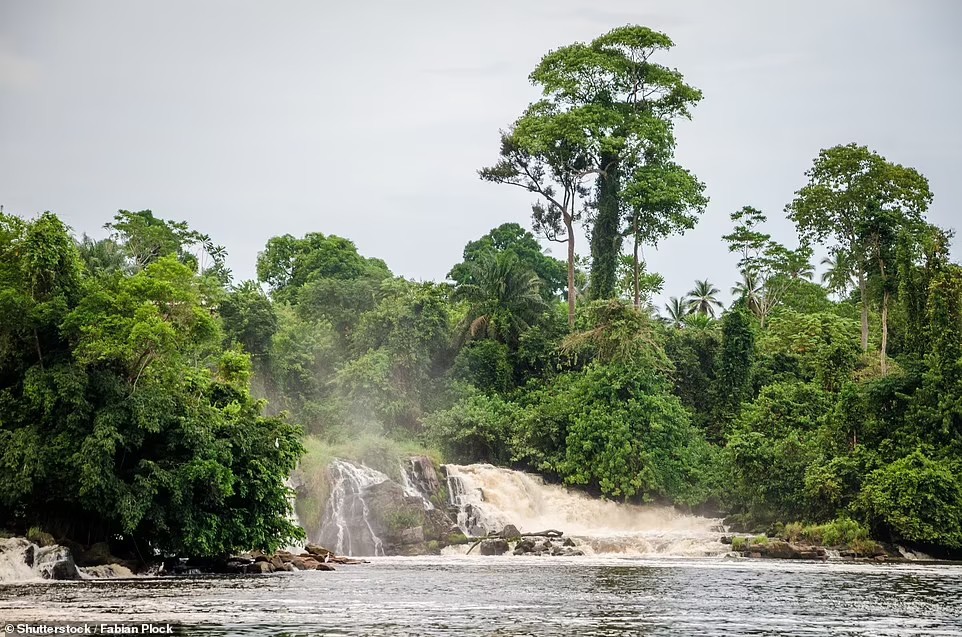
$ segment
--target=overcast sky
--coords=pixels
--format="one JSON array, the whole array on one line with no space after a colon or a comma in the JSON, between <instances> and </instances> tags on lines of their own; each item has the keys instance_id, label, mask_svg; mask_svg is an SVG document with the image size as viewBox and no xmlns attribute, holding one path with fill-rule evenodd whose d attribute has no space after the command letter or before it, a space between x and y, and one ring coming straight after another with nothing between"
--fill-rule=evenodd
<instances>
[{"instance_id":1,"label":"overcast sky","mask_svg":"<svg viewBox=\"0 0 962 637\"><path fill-rule=\"evenodd\" d=\"M77 231L102 236L101 226L119 209L151 209L159 216L186 221L227 247L236 279L253 278L256 255L270 235L316 231L350 237L364 255L384 258L394 272L415 279L441 279L460 257L464 244L507 220L529 226L530 197L519 189L480 182L475 170L496 160L499 129L508 126L538 94L525 78L545 52L630 22L668 33L677 46L660 61L677 68L705 94L690 120L679 125L677 159L706 183L711 202L698 228L647 253L650 266L668 279L664 296L685 294L696 278L708 278L727 293L737 277L735 261L719 238L730 230L729 212L749 203L769 214L772 232L789 244L795 239L783 211L820 148L856 141L926 175L936 196L928 219L943 226L962 227L962 70L962 3L929 1L721 2L548 0L464 2L129 1L1 0L0 5L0 205L23 216L53 210Z\"/></svg>"}]
</instances>

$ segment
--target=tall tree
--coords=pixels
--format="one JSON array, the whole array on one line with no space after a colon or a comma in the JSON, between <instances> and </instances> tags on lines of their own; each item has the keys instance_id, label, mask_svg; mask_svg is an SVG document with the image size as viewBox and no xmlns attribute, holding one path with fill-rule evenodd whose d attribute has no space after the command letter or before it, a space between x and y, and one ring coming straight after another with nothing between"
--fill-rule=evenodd
<instances>
[{"instance_id":1,"label":"tall tree","mask_svg":"<svg viewBox=\"0 0 962 637\"><path fill-rule=\"evenodd\" d=\"M897 223L918 223L933 198L927 180L916 170L892 163L866 147L851 143L822 150L806 174L809 180L796 194L795 198L786 208L789 218L793 220L805 241L832 242L831 249L845 257L857 279L861 301L861 339L863 352L868 350L869 319L869 295L867 278L870 265L870 240L865 231L873 215L885 214Z\"/></svg>"},{"instance_id":2,"label":"tall tree","mask_svg":"<svg viewBox=\"0 0 962 637\"><path fill-rule=\"evenodd\" d=\"M480 170L479 175L483 180L520 187L539 196L540 200L531 205L535 230L549 240L565 243L567 247L567 296L569 329L574 327L576 302L575 269L576 258L574 224L580 218L579 199L588 195L584 182L586 177L595 172L591 158L597 151L597 139L593 137L587 123L600 114L593 109L584 108L561 111L548 102L543 101L532 105L507 133L502 134L500 160L494 165Z\"/></svg>"},{"instance_id":3,"label":"tall tree","mask_svg":"<svg viewBox=\"0 0 962 637\"><path fill-rule=\"evenodd\" d=\"M750 281L759 289L743 297L747 306L758 316L762 329L773 309L779 305L796 282L812 276L811 258L812 252L808 246L802 246L794 251L771 239L771 234L762 232L760 228L768 218L760 211L748 205L730 215L735 225L733 233L722 237L729 245L729 250L741 255L739 265L744 281Z\"/></svg>"},{"instance_id":4,"label":"tall tree","mask_svg":"<svg viewBox=\"0 0 962 637\"><path fill-rule=\"evenodd\" d=\"M703 213L708 201L704 194L705 185L689 172L673 162L662 163L650 162L638 168L624 188L623 194L628 216L628 232L633 240L632 262L633 266L633 298L636 309L641 309L640 277L643 267L639 257L639 250L642 245L655 246L663 238L676 233L681 233L694 227L699 215Z\"/></svg>"},{"instance_id":5,"label":"tall tree","mask_svg":"<svg viewBox=\"0 0 962 637\"><path fill-rule=\"evenodd\" d=\"M623 237L621 229L622 189L634 168L653 158L663 162L669 158L674 144L671 128L672 119L690 116L689 108L701 99L701 92L686 84L678 71L653 62L652 57L671 48L674 44L666 35L641 26L630 25L614 29L587 44L577 43L554 50L546 55L531 74L530 80L542 89L543 94L560 112L588 108L599 116L587 123L591 134L598 142L597 152L591 156L597 176L595 215L591 233L592 260L590 293L593 298L610 298L615 294L617 264Z\"/></svg>"}]
</instances>

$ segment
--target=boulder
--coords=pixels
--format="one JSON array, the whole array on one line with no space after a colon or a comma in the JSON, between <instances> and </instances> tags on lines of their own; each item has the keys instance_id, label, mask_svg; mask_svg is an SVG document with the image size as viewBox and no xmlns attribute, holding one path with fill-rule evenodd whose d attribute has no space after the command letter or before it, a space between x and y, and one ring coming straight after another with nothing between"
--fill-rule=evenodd
<instances>
[{"instance_id":1,"label":"boulder","mask_svg":"<svg viewBox=\"0 0 962 637\"><path fill-rule=\"evenodd\" d=\"M515 555L519 555L531 553L535 550L535 543L532 539L524 538L519 541L516 545L514 552Z\"/></svg>"},{"instance_id":2,"label":"boulder","mask_svg":"<svg viewBox=\"0 0 962 637\"><path fill-rule=\"evenodd\" d=\"M284 569L284 562L279 556L275 555L269 559L271 565L275 571L282 570Z\"/></svg>"},{"instance_id":3,"label":"boulder","mask_svg":"<svg viewBox=\"0 0 962 637\"><path fill-rule=\"evenodd\" d=\"M423 527L417 526L401 530L399 534L399 542L402 544L420 544L424 542L424 536Z\"/></svg>"},{"instance_id":4,"label":"boulder","mask_svg":"<svg viewBox=\"0 0 962 637\"><path fill-rule=\"evenodd\" d=\"M134 573L130 569L123 565L114 563L116 564L109 564L84 567L80 569L87 575L94 578L130 578L134 577Z\"/></svg>"},{"instance_id":5,"label":"boulder","mask_svg":"<svg viewBox=\"0 0 962 637\"><path fill-rule=\"evenodd\" d=\"M66 580L79 579L79 574L72 555L68 548L57 545L38 548L35 553L34 568L40 576L45 579Z\"/></svg>"},{"instance_id":6,"label":"boulder","mask_svg":"<svg viewBox=\"0 0 962 637\"><path fill-rule=\"evenodd\" d=\"M753 548L762 553L764 557L775 559L801 559L801 551L797 548L787 542L781 541L771 541L766 544L763 544Z\"/></svg>"},{"instance_id":7,"label":"boulder","mask_svg":"<svg viewBox=\"0 0 962 637\"><path fill-rule=\"evenodd\" d=\"M323 563L317 563L317 564L314 570L325 571L332 571L337 570L329 564L321 562Z\"/></svg>"},{"instance_id":8,"label":"boulder","mask_svg":"<svg viewBox=\"0 0 962 637\"><path fill-rule=\"evenodd\" d=\"M265 574L273 572L273 567L269 561L255 561L247 566L245 569L245 573L256 574Z\"/></svg>"},{"instance_id":9,"label":"boulder","mask_svg":"<svg viewBox=\"0 0 962 637\"><path fill-rule=\"evenodd\" d=\"M311 556L323 558L334 556L334 553L325 547L314 544L308 544L305 548L306 552Z\"/></svg>"},{"instance_id":10,"label":"boulder","mask_svg":"<svg viewBox=\"0 0 962 637\"><path fill-rule=\"evenodd\" d=\"M563 541L562 546L567 547L573 547L577 546L577 545L573 539L566 537Z\"/></svg>"},{"instance_id":11,"label":"boulder","mask_svg":"<svg viewBox=\"0 0 962 637\"><path fill-rule=\"evenodd\" d=\"M516 525L508 524L502 530L500 534L502 538L509 541L518 539L522 536Z\"/></svg>"},{"instance_id":12,"label":"boulder","mask_svg":"<svg viewBox=\"0 0 962 637\"><path fill-rule=\"evenodd\" d=\"M433 463L431 459L425 456L415 456L410 459L412 470L414 480L421 492L430 496L437 495L440 491L440 483Z\"/></svg>"},{"instance_id":13,"label":"boulder","mask_svg":"<svg viewBox=\"0 0 962 637\"><path fill-rule=\"evenodd\" d=\"M487 540L483 540L479 546L481 555L501 555L509 551L509 547L508 542L503 539L491 539Z\"/></svg>"}]
</instances>

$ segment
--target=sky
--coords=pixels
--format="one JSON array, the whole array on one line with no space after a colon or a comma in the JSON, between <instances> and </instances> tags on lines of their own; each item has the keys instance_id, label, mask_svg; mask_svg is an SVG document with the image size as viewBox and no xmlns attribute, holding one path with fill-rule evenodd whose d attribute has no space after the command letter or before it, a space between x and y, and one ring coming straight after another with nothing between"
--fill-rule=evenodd
<instances>
[{"instance_id":1,"label":"sky","mask_svg":"<svg viewBox=\"0 0 962 637\"><path fill-rule=\"evenodd\" d=\"M710 204L696 229L645 251L650 270L662 273L667 283L657 302L686 293L696 279L709 279L726 294L738 278L736 261L720 237L731 230L730 212L749 204L766 212L775 238L794 246L794 230L783 211L820 149L855 141L927 176L935 196L928 220L962 230L962 127L958 116L962 93L962 42L955 31L962 22L962 4L954 1L812 0L806 2L634 0L455 1L247 1L3 0L0 4L0 202L6 212L29 216L50 209L78 233L105 236L102 227L118 209L152 209L157 216L185 221L227 248L236 281L255 277L256 255L271 235L319 232L351 238L363 255L383 258L395 273L418 280L441 280L461 256L464 244L506 221L529 226L532 196L518 188L481 182L475 171L497 160L499 135L539 94L526 78L545 52L632 22L669 34L676 46L657 61L676 68L705 95L690 119L677 124L676 160L706 183ZM559 257L563 246L545 243ZM578 253L590 252L582 237Z\"/></svg>"}]
</instances>

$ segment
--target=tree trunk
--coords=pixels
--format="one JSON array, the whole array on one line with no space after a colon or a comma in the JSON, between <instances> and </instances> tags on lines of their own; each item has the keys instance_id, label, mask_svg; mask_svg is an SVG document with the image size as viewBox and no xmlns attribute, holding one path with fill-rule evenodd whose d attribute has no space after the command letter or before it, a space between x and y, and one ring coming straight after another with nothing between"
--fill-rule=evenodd
<instances>
[{"instance_id":1,"label":"tree trunk","mask_svg":"<svg viewBox=\"0 0 962 637\"><path fill-rule=\"evenodd\" d=\"M568 287L568 325L570 330L573 330L575 323L576 293L575 290L575 238L571 221L566 218L565 223L567 231L567 245Z\"/></svg>"},{"instance_id":2,"label":"tree trunk","mask_svg":"<svg viewBox=\"0 0 962 637\"><path fill-rule=\"evenodd\" d=\"M861 306L861 343L863 352L868 352L868 347L869 326L868 309L868 299L867 284L864 270L859 266L858 273L858 283L860 292Z\"/></svg>"},{"instance_id":3,"label":"tree trunk","mask_svg":"<svg viewBox=\"0 0 962 637\"><path fill-rule=\"evenodd\" d=\"M888 315L888 309L890 297L890 292L886 289L883 294L881 313L881 325L882 329L880 363L881 375L887 375L887 349L888 331L887 327Z\"/></svg>"},{"instance_id":4,"label":"tree trunk","mask_svg":"<svg viewBox=\"0 0 962 637\"><path fill-rule=\"evenodd\" d=\"M633 223L634 248L633 253L633 296L635 309L640 311L640 288L639 281L640 275L639 252L638 229L638 222L637 215L635 215Z\"/></svg>"},{"instance_id":5,"label":"tree trunk","mask_svg":"<svg viewBox=\"0 0 962 637\"><path fill-rule=\"evenodd\" d=\"M607 299L615 296L617 284L617 268L623 238L620 229L620 178L616 155L602 155L600 164L601 170L597 180L597 215L591 233L591 248L592 260L590 278L589 294L592 299Z\"/></svg>"}]
</instances>

